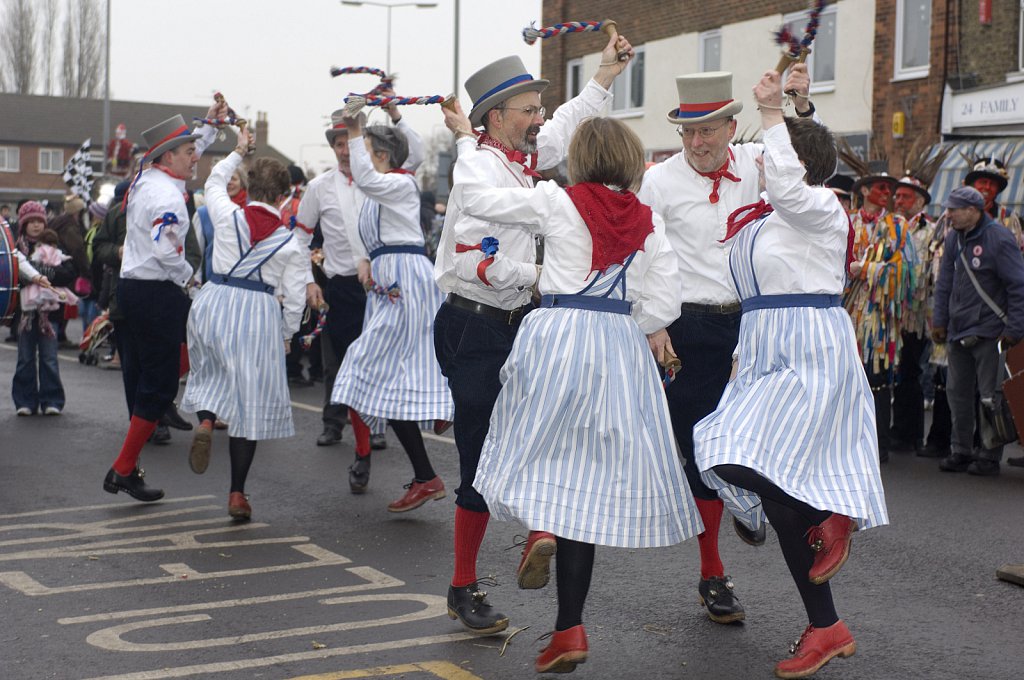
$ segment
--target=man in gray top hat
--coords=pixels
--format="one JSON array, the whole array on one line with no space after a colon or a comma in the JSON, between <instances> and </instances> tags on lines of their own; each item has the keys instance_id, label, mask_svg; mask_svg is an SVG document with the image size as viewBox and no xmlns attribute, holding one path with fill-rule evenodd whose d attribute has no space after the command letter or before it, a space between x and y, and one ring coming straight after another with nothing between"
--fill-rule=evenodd
<instances>
[{"instance_id":1,"label":"man in gray top hat","mask_svg":"<svg viewBox=\"0 0 1024 680\"><path fill-rule=\"evenodd\" d=\"M746 614L733 590L733 581L725 573L718 548L718 531L724 507L716 493L704 484L694 463L693 426L716 408L731 374L733 352L739 339L740 306L728 263L728 246L724 241L728 217L740 207L758 202L760 192L758 161L763 151L760 144L731 144L737 125L735 118L744 105L733 97L731 72L709 72L678 76L676 82L680 105L666 116L680 135L684 151L649 169L637 196L665 219L667 237L679 258L679 270L684 292L680 317L668 329L671 345L683 366L666 391L674 430L690 486L706 529L698 538L701 560L700 599L713 622L728 623L744 619ZM799 116L812 116L814 110L808 98L809 86L806 64L793 64L783 90L794 94L794 103ZM756 545L765 542L764 526L753 529L733 522L743 541Z\"/></svg>"},{"instance_id":2,"label":"man in gray top hat","mask_svg":"<svg viewBox=\"0 0 1024 680\"><path fill-rule=\"evenodd\" d=\"M455 523L455 568L448 594L448 614L474 632L491 633L506 629L509 620L488 603L476 580L476 560L489 518L487 503L472 486L494 404L501 387L499 372L510 351L539 273L534 238L524 230L485 222L464 215L450 203L437 252L435 276L440 288L449 295L435 318L435 350L443 373L448 379L455 406L454 435L459 453L461 482L457 492ZM446 124L457 136L458 159L453 172L455 183L480 183L495 187L533 187L537 168L554 168L565 158L572 133L583 118L599 115L612 96L608 89L634 54L628 41L618 35L607 41L597 73L578 96L560 107L547 123L539 94L549 83L529 75L519 57L505 57L475 72L465 84L473 105L467 118L459 105L454 111L444 109ZM518 583L523 588L541 588L548 580L550 558L557 544L553 535L531 532L519 566ZM473 129L483 126L478 138Z\"/></svg>"},{"instance_id":3,"label":"man in gray top hat","mask_svg":"<svg viewBox=\"0 0 1024 680\"><path fill-rule=\"evenodd\" d=\"M185 340L185 323L188 312L188 298L184 290L194 273L184 254L186 236L190 228L185 196L185 181L191 177L201 154L214 140L217 131L210 125L191 132L181 115L177 115L142 133L149 148L143 166L126 195L127 229L117 294L119 308L124 318L123 353L121 357L125 386L132 409L130 424L121 451L105 478L102 488L111 493L125 492L137 500L149 502L163 498L163 491L146 485L137 463L142 448L171 404L178 390L181 346ZM222 103L210 107L206 119L223 119L227 114L227 105Z\"/></svg>"}]
</instances>

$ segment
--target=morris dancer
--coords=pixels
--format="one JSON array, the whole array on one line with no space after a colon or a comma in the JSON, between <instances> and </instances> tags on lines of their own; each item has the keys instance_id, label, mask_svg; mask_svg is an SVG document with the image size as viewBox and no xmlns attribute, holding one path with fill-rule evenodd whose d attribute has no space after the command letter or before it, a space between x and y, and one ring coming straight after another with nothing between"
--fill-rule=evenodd
<instances>
[{"instance_id":1,"label":"morris dancer","mask_svg":"<svg viewBox=\"0 0 1024 680\"><path fill-rule=\"evenodd\" d=\"M185 257L185 243L190 226L185 197L185 181L191 176L202 152L216 139L216 128L206 124L191 134L182 116L177 115L142 133L149 150L142 163L151 162L152 166L141 170L126 195L127 229L117 294L119 309L125 320L117 332L124 333L121 358L126 394L131 405L131 420L121 451L103 481L103 489L114 494L123 491L139 501L149 502L159 500L165 492L147 485L137 464L141 450L177 394L189 299L183 290L195 273ZM220 119L226 112L226 104L220 101L209 109L207 119Z\"/></svg>"},{"instance_id":2,"label":"morris dancer","mask_svg":"<svg viewBox=\"0 0 1024 680\"><path fill-rule=\"evenodd\" d=\"M248 520L252 513L243 487L259 440L292 437L294 428L284 359L293 334L298 330L305 305L306 256L281 218L277 206L289 192L290 180L287 169L278 161L266 158L255 159L246 174L250 202L240 207L230 194L227 186L245 158L252 139L249 130L240 130L236 149L214 167L205 185L206 206L214 228L211 274L192 305L188 321L190 375L181 407L197 413L204 427L210 428L218 417L228 422L231 480L228 511L233 519ZM206 459L191 464L196 472L205 472L210 449L206 447Z\"/></svg>"},{"instance_id":3,"label":"morris dancer","mask_svg":"<svg viewBox=\"0 0 1024 680\"><path fill-rule=\"evenodd\" d=\"M653 351L660 361L671 347L665 327L679 314L680 292L676 260L659 218L632 193L642 180L645 166L642 142L622 122L607 118L590 118L579 125L568 151L569 188L564 191L553 182L543 182L535 189L491 189L479 184L456 184L451 201L466 215L545 237L545 263L538 285L542 308L528 314L500 375L502 384L473 483L498 520L518 520L532 531L556 536L557 619L550 641L534 663L537 673L570 672L588 657L588 641L581 618L593 571L595 545L642 548L672 545L701 532L699 517L673 444L669 413Z\"/></svg>"},{"instance_id":4,"label":"morris dancer","mask_svg":"<svg viewBox=\"0 0 1024 680\"><path fill-rule=\"evenodd\" d=\"M353 181L366 198L359 215L358 236L351 239L359 281L370 293L362 333L348 348L334 384L331 402L346 404L364 419L386 420L401 443L413 467L414 477L403 497L387 505L390 512L407 512L446 495L443 481L433 470L418 426L421 421L436 422L435 431L440 433L453 416L453 402L431 347L432 320L444 298L431 277L431 264L425 253L423 233L419 225L419 189L411 173L403 169L412 145L421 146L418 135L407 137L395 127L383 126L363 127L364 116L342 119L347 131ZM365 464L364 489L369 476L370 458L364 455L355 465Z\"/></svg>"},{"instance_id":5,"label":"morris dancer","mask_svg":"<svg viewBox=\"0 0 1024 680\"><path fill-rule=\"evenodd\" d=\"M833 134L817 122L782 117L780 74L768 70L753 90L762 118L767 199L732 214L727 239L734 237L729 262L743 305L737 372L716 411L695 426L696 461L706 483L726 498L731 510L753 516L763 511L775 531L810 622L794 648L794 657L777 663L774 673L781 678L809 677L833 657L853 655L857 645L844 622L837 617L828 581L847 560L852 531L888 523L879 469L869 385L860 364L851 321L841 306L850 231L847 215L831 190L821 186L837 166Z\"/></svg>"},{"instance_id":6,"label":"morris dancer","mask_svg":"<svg viewBox=\"0 0 1024 680\"><path fill-rule=\"evenodd\" d=\"M730 144L737 130L734 116L742 110L742 103L732 99L732 73L714 72L679 76L676 80L681 105L667 114L679 134L685 151L648 170L638 197L665 219L668 237L678 257L683 290L681 314L668 330L682 369L666 391L674 430L690 486L706 530L698 537L701 564L697 591L711 621L724 624L745 619L745 612L734 591L732 579L726 575L718 547L723 505L717 494L704 483L694 465L692 426L715 409L729 378L740 326L740 307L728 264L728 245L723 243L728 215L741 206L757 201L759 172L754 160L762 154L761 144ZM795 104L799 116L813 116L814 110L808 98L809 81L805 64L791 66L785 89L796 93ZM742 540L754 546L765 542L764 526L746 527L734 520L733 525Z\"/></svg>"},{"instance_id":7,"label":"morris dancer","mask_svg":"<svg viewBox=\"0 0 1024 680\"><path fill-rule=\"evenodd\" d=\"M455 510L454 571L448 592L448 614L473 632L484 634L506 629L508 617L494 609L479 586L476 572L477 558L489 519L488 505L472 485L494 403L501 388L499 372L509 354L538 277L535 241L530 233L465 216L452 204L447 210L434 271L439 287L449 294L434 322L435 353L450 387L455 406L454 434L459 453L460 477ZM546 125L540 95L549 82L532 78L518 57L506 57L486 66L466 80L466 89L474 104L467 119L458 105L455 112L444 108L445 124L456 134L459 157L453 172L456 183L476 183L494 187L532 187L537 168L554 168L563 160L572 132L584 118L597 115L612 96L608 89L627 64L616 57L621 52L633 55L628 41L620 37L606 43L597 73L577 97L560 107ZM555 549L555 537L538 533L530 536L519 565L517 580L521 587L540 588L548 582L549 560ZM484 253L483 239L495 239L497 252ZM472 128L482 126L485 132L477 138Z\"/></svg>"}]
</instances>

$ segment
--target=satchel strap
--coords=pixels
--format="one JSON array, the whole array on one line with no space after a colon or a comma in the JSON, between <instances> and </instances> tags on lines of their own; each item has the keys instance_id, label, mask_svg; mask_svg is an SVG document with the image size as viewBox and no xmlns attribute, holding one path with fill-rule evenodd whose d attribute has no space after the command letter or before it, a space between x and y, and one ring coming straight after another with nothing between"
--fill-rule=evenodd
<instances>
[{"instance_id":1,"label":"satchel strap","mask_svg":"<svg viewBox=\"0 0 1024 680\"><path fill-rule=\"evenodd\" d=\"M964 253L964 248L960 248L959 257L964 267L971 282L981 298L993 311L1004 324L1008 324L1008 319L1006 314L985 291L980 284L970 267Z\"/></svg>"}]
</instances>

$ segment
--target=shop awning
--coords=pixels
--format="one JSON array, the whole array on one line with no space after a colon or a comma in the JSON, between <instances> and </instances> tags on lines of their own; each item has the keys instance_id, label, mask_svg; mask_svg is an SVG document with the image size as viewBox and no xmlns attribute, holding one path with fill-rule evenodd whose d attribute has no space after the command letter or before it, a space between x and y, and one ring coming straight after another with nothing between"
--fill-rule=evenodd
<instances>
[{"instance_id":1,"label":"shop awning","mask_svg":"<svg viewBox=\"0 0 1024 680\"><path fill-rule=\"evenodd\" d=\"M935 216L942 212L941 203L951 190L961 185L964 178L970 169L960 152L975 157L991 157L1008 162L1009 183L1006 189L998 196L997 201L1008 209L1024 214L1024 138L1019 137L999 138L965 140L954 142L954 149L944 161L929 190L933 200L929 212Z\"/></svg>"}]
</instances>

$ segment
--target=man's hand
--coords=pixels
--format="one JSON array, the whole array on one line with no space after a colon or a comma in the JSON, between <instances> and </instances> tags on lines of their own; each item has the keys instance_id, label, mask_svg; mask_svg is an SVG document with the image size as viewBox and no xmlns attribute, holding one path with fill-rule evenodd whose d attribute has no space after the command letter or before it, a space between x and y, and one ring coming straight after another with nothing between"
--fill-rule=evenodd
<instances>
[{"instance_id":1,"label":"man's hand","mask_svg":"<svg viewBox=\"0 0 1024 680\"><path fill-rule=\"evenodd\" d=\"M456 135L456 139L462 136L473 136L473 128L468 117L464 112L458 99L454 100L454 110L449 109L446 105L441 107L446 127Z\"/></svg>"},{"instance_id":2,"label":"man's hand","mask_svg":"<svg viewBox=\"0 0 1024 680\"><path fill-rule=\"evenodd\" d=\"M366 118L366 114L361 112L353 117L343 116L342 121L348 132L350 140L354 138L362 135L362 129L365 124Z\"/></svg>"},{"instance_id":3,"label":"man's hand","mask_svg":"<svg viewBox=\"0 0 1024 680\"><path fill-rule=\"evenodd\" d=\"M664 366L666 358L670 353L673 357L675 354L669 335L664 328L647 336L649 346L658 364Z\"/></svg>"},{"instance_id":4,"label":"man's hand","mask_svg":"<svg viewBox=\"0 0 1024 680\"><path fill-rule=\"evenodd\" d=\"M222 120L226 118L228 114L228 106L225 100L221 99L219 102L215 101L213 105L211 105L207 112L206 119L211 120Z\"/></svg>"},{"instance_id":5,"label":"man's hand","mask_svg":"<svg viewBox=\"0 0 1024 680\"><path fill-rule=\"evenodd\" d=\"M610 88L615 78L624 71L626 67L636 54L627 39L617 34L609 40L601 54L601 64L594 78L600 85L606 89ZM619 54L627 55L627 59L619 60Z\"/></svg>"},{"instance_id":6,"label":"man's hand","mask_svg":"<svg viewBox=\"0 0 1024 680\"><path fill-rule=\"evenodd\" d=\"M284 339L284 343L285 353L287 355L289 355L291 351L291 340L289 339Z\"/></svg>"},{"instance_id":7,"label":"man's hand","mask_svg":"<svg viewBox=\"0 0 1024 680\"><path fill-rule=\"evenodd\" d=\"M392 123L396 124L401 120L402 116L401 112L399 110L397 105L393 103L389 103L384 107L392 121ZM392 97L396 96L394 90L390 88L386 88L380 92L379 96L384 97Z\"/></svg>"},{"instance_id":8,"label":"man's hand","mask_svg":"<svg viewBox=\"0 0 1024 680\"><path fill-rule=\"evenodd\" d=\"M761 113L762 127L766 129L779 123L783 123L781 78L780 74L773 70L765 71L759 81L753 88L753 94Z\"/></svg>"},{"instance_id":9,"label":"man's hand","mask_svg":"<svg viewBox=\"0 0 1024 680\"><path fill-rule=\"evenodd\" d=\"M313 309L318 309L325 304L323 294L320 286L315 283L309 283L306 287L306 298L308 306Z\"/></svg>"},{"instance_id":10,"label":"man's hand","mask_svg":"<svg viewBox=\"0 0 1024 680\"><path fill-rule=\"evenodd\" d=\"M999 342L1003 349L1003 351L1012 347L1017 344L1020 340L1020 338L1014 338L1008 335L1004 335L999 338Z\"/></svg>"},{"instance_id":11,"label":"man's hand","mask_svg":"<svg viewBox=\"0 0 1024 680\"><path fill-rule=\"evenodd\" d=\"M939 328L937 327L932 329L931 334L932 339L935 343L942 344L947 341L947 328Z\"/></svg>"},{"instance_id":12,"label":"man's hand","mask_svg":"<svg viewBox=\"0 0 1024 680\"><path fill-rule=\"evenodd\" d=\"M375 283L372 277L370 261L363 258L357 265L357 276L358 280L366 290L371 289Z\"/></svg>"},{"instance_id":13,"label":"man's hand","mask_svg":"<svg viewBox=\"0 0 1024 680\"><path fill-rule=\"evenodd\" d=\"M801 113L804 113L810 109L809 98L810 79L806 63L795 63L789 69L789 74L782 91L795 95L793 99L796 110Z\"/></svg>"},{"instance_id":14,"label":"man's hand","mask_svg":"<svg viewBox=\"0 0 1024 680\"><path fill-rule=\"evenodd\" d=\"M253 134L247 125L243 128L236 128L237 140L235 151L244 157L247 153L249 148L253 143Z\"/></svg>"}]
</instances>

